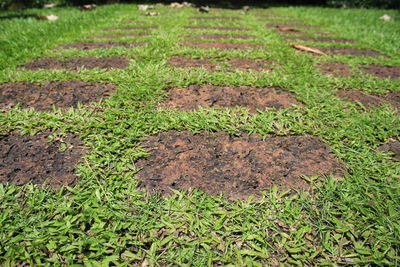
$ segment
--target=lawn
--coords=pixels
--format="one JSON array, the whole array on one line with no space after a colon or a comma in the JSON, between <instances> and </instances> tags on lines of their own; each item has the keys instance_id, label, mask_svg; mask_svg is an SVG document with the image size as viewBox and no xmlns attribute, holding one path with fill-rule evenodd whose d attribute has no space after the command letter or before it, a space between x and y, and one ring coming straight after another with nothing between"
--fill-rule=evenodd
<instances>
[{"instance_id":1,"label":"lawn","mask_svg":"<svg viewBox=\"0 0 400 267\"><path fill-rule=\"evenodd\" d=\"M291 265L400 265L400 165L393 152L384 148L399 141L400 43L400 21L383 21L378 18L384 14L400 18L400 13L392 10L342 9L299 7L254 8L247 12L233 9L213 9L204 15L193 8L156 7L157 16L147 16L134 5L115 4L100 7L87 13L75 8L31 9L20 12L2 12L0 22L0 264L4 266L80 265L93 266L126 265L155 266L204 266L225 265L236 266ZM255 175L257 159L262 159L261 165L272 173L265 185L242 188L240 182ZM98 67L94 59L112 59L113 68L91 68L78 65L86 58ZM225 153L225 147L230 151L237 149L256 158L238 161L235 153ZM185 179L168 184L161 177L163 173L174 177L186 173ZM318 49L322 55L298 50L292 47L294 43ZM59 15L57 21L37 21L36 15ZM322 39L287 39L294 30L305 36ZM229 34L221 40L203 40L202 35ZM365 70L372 66L395 66L378 70L379 77ZM179 157L179 147L188 146L190 159ZM96 42L123 42L123 44L109 43L109 47L88 48ZM196 165L209 167L211 171L198 174ZM193 19L193 17L233 17L238 19ZM223 158L213 162L212 157L218 148ZM309 143L318 148L297 152ZM128 29L103 30L103 28L139 27ZM314 25L322 28L303 28L297 25ZM260 147L276 157L258 152ZM264 93L272 99L262 103ZM334 42L325 42L327 38L340 38ZM286 181L281 174L289 169ZM330 51L330 47L350 49ZM84 42L81 46L62 46ZM220 176L225 178L224 183L216 181ZM95 36L113 34L104 39ZM246 98L249 91L256 95ZM241 89L239 101L235 95ZM260 95L258 88L266 88ZM42 57L48 60L39 64Z\"/></svg>"}]
</instances>

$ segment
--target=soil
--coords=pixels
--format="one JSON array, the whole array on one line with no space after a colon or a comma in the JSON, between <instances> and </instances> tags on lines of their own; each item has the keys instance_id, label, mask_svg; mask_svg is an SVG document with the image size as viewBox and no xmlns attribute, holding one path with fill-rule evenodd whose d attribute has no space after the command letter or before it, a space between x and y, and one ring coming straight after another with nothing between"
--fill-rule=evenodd
<instances>
[{"instance_id":1,"label":"soil","mask_svg":"<svg viewBox=\"0 0 400 267\"><path fill-rule=\"evenodd\" d=\"M116 34L100 35L96 35L88 36L88 38L104 38L109 39L113 38L128 37L140 37L150 35L147 33L122 33L120 34Z\"/></svg>"},{"instance_id":2,"label":"soil","mask_svg":"<svg viewBox=\"0 0 400 267\"><path fill-rule=\"evenodd\" d=\"M228 39L245 39L245 40L249 39L253 39L255 37L248 35L238 35L232 34L234 35L222 34L205 34L201 35L193 35L187 36L188 38L201 39L209 39L213 40Z\"/></svg>"},{"instance_id":3,"label":"soil","mask_svg":"<svg viewBox=\"0 0 400 267\"><path fill-rule=\"evenodd\" d=\"M237 17L192 17L189 19L198 20L241 20L241 18Z\"/></svg>"},{"instance_id":4,"label":"soil","mask_svg":"<svg viewBox=\"0 0 400 267\"><path fill-rule=\"evenodd\" d=\"M260 196L260 192L276 185L282 188L304 189L308 190L312 187L299 176L305 176L326 175L343 176L345 170L340 161L330 151L329 147L316 137L310 136L271 137L264 140L260 137L255 135L249 136L233 137L225 133L204 133L196 134L186 131L181 132L171 131L152 136L141 143L152 154L147 158L138 160L134 166L142 169L136 174L141 183L140 187L150 191L157 190L167 196L171 194L171 189L184 190L198 189L214 196L222 193L231 199L243 199L250 195Z\"/></svg>"},{"instance_id":5,"label":"soil","mask_svg":"<svg viewBox=\"0 0 400 267\"><path fill-rule=\"evenodd\" d=\"M330 42L343 43L347 43L352 44L356 42L353 40L342 38L324 37L313 37L295 36L286 36L285 39L292 40L298 40L314 42Z\"/></svg>"},{"instance_id":6,"label":"soil","mask_svg":"<svg viewBox=\"0 0 400 267\"><path fill-rule=\"evenodd\" d=\"M130 48L140 46L142 46L146 44L145 42L121 42L110 41L106 42L85 42L77 43L62 45L61 48L65 49L69 49L73 48L74 49L87 50L103 48L108 48L122 46L120 47Z\"/></svg>"},{"instance_id":7,"label":"soil","mask_svg":"<svg viewBox=\"0 0 400 267\"><path fill-rule=\"evenodd\" d=\"M311 25L292 24L266 24L267 27L282 28L292 28L290 27L299 28L321 28L321 26Z\"/></svg>"},{"instance_id":8,"label":"soil","mask_svg":"<svg viewBox=\"0 0 400 267\"><path fill-rule=\"evenodd\" d=\"M384 66L373 64L371 64L360 68L362 69L362 70L370 74L380 78L387 78L396 79L400 78L400 66Z\"/></svg>"},{"instance_id":9,"label":"soil","mask_svg":"<svg viewBox=\"0 0 400 267\"><path fill-rule=\"evenodd\" d=\"M259 59L256 60L252 59L245 59L236 58L229 60L228 63L232 68L237 69L247 70L266 71L272 71L271 65L273 65L274 64L270 61Z\"/></svg>"},{"instance_id":10,"label":"soil","mask_svg":"<svg viewBox=\"0 0 400 267\"><path fill-rule=\"evenodd\" d=\"M368 94L358 90L341 90L336 94L341 98L342 98L351 102L359 102L365 106L368 107L375 107L379 106L383 104L388 104L392 105L396 109L400 110L400 91L396 92L392 92L384 96L379 96Z\"/></svg>"},{"instance_id":11,"label":"soil","mask_svg":"<svg viewBox=\"0 0 400 267\"><path fill-rule=\"evenodd\" d=\"M371 56L369 57L380 56L387 57L387 56L377 51L366 49L346 48L325 47L324 47L314 47L328 54L339 55L343 55L362 56Z\"/></svg>"},{"instance_id":12,"label":"soil","mask_svg":"<svg viewBox=\"0 0 400 267\"><path fill-rule=\"evenodd\" d=\"M75 167L81 160L87 150L83 145L82 141L76 136L72 136L68 137L64 140L68 148L65 152L60 152L61 141L57 140L48 142L48 137L51 133L43 133L33 136L21 136L15 133L5 135L0 135L0 183L4 184L9 183L17 185L22 185L31 182L34 184L45 184L57 189L64 185L69 186L73 185L76 180L75 171Z\"/></svg>"},{"instance_id":13,"label":"soil","mask_svg":"<svg viewBox=\"0 0 400 267\"><path fill-rule=\"evenodd\" d=\"M84 104L97 101L115 92L115 87L113 84L84 82L80 81L67 81L63 82L46 82L42 84L38 84L23 82L14 82L0 83L0 108L8 108L17 104L20 102L23 108L33 108L38 111L51 110L53 105L59 108L77 107L78 103Z\"/></svg>"},{"instance_id":14,"label":"soil","mask_svg":"<svg viewBox=\"0 0 400 267\"><path fill-rule=\"evenodd\" d=\"M317 68L319 71L325 75L335 77L349 77L351 76L350 67L346 64L338 62L322 62L318 63Z\"/></svg>"},{"instance_id":15,"label":"soil","mask_svg":"<svg viewBox=\"0 0 400 267\"><path fill-rule=\"evenodd\" d=\"M262 48L265 46L258 44L244 44L234 43L214 42L204 42L184 41L180 41L180 43L191 46L195 46L199 48L205 49L209 49L214 48L226 50L234 50L249 49Z\"/></svg>"},{"instance_id":16,"label":"soil","mask_svg":"<svg viewBox=\"0 0 400 267\"><path fill-rule=\"evenodd\" d=\"M396 140L393 139L379 147L378 150L382 152L388 153L392 153L394 154L393 157L395 160L400 161L400 142Z\"/></svg>"},{"instance_id":17,"label":"soil","mask_svg":"<svg viewBox=\"0 0 400 267\"><path fill-rule=\"evenodd\" d=\"M60 69L77 70L81 68L90 69L98 68L102 69L117 68L121 69L126 68L129 64L129 59L125 57L121 56L114 56L110 57L105 57L101 58L93 57L81 57L59 58L47 57L43 58L39 58L31 60L31 62L21 66L19 66L30 70L47 69Z\"/></svg>"},{"instance_id":18,"label":"soil","mask_svg":"<svg viewBox=\"0 0 400 267\"><path fill-rule=\"evenodd\" d=\"M116 31L133 30L141 30L152 29L156 29L160 27L155 25L154 25L152 26L139 26L121 27L112 27L103 29L103 31Z\"/></svg>"},{"instance_id":19,"label":"soil","mask_svg":"<svg viewBox=\"0 0 400 267\"><path fill-rule=\"evenodd\" d=\"M207 85L191 85L185 88L173 88L168 90L170 96L158 106L163 109L175 109L187 111L197 110L199 106L204 107L226 107L226 108L238 106L247 108L251 113L255 113L258 109L262 110L268 107L273 107L279 109L284 108L288 108L292 105L304 106L303 104L297 101L292 94L281 89L273 87L259 88L244 86L218 86L206 84Z\"/></svg>"},{"instance_id":20,"label":"soil","mask_svg":"<svg viewBox=\"0 0 400 267\"><path fill-rule=\"evenodd\" d=\"M190 58L182 56L172 56L170 59L169 63L174 67L186 68L197 67L203 67L210 70L216 70L218 69L218 65L214 63L207 61L208 60Z\"/></svg>"},{"instance_id":21,"label":"soil","mask_svg":"<svg viewBox=\"0 0 400 267\"><path fill-rule=\"evenodd\" d=\"M206 26L186 26L183 28L188 29L204 29L213 30L230 31L245 31L249 30L247 28L233 27L224 27Z\"/></svg>"}]
</instances>

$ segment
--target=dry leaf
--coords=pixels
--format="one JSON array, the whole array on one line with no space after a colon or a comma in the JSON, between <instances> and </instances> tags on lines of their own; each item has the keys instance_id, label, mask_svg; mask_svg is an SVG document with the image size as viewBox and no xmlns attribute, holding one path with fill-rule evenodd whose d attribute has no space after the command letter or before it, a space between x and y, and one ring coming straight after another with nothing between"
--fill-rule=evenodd
<instances>
[{"instance_id":1,"label":"dry leaf","mask_svg":"<svg viewBox=\"0 0 400 267\"><path fill-rule=\"evenodd\" d=\"M138 5L138 9L141 10L145 11L148 10L155 9L155 7L150 5Z\"/></svg>"},{"instance_id":2,"label":"dry leaf","mask_svg":"<svg viewBox=\"0 0 400 267\"><path fill-rule=\"evenodd\" d=\"M170 5L170 7L177 8L182 8L185 6L183 4L176 2L172 2Z\"/></svg>"},{"instance_id":3,"label":"dry leaf","mask_svg":"<svg viewBox=\"0 0 400 267\"><path fill-rule=\"evenodd\" d=\"M299 33L302 32L296 29L283 27L282 27L277 26L277 27L279 30L287 32Z\"/></svg>"},{"instance_id":4,"label":"dry leaf","mask_svg":"<svg viewBox=\"0 0 400 267\"><path fill-rule=\"evenodd\" d=\"M82 11L90 11L96 9L97 6L94 4L91 4L87 5L83 5L81 8Z\"/></svg>"},{"instance_id":5,"label":"dry leaf","mask_svg":"<svg viewBox=\"0 0 400 267\"><path fill-rule=\"evenodd\" d=\"M156 16L161 14L158 12L146 12L145 15L150 16Z\"/></svg>"},{"instance_id":6,"label":"dry leaf","mask_svg":"<svg viewBox=\"0 0 400 267\"><path fill-rule=\"evenodd\" d=\"M386 14L384 14L384 15L380 17L381 20L388 21L392 20L392 17Z\"/></svg>"},{"instance_id":7,"label":"dry leaf","mask_svg":"<svg viewBox=\"0 0 400 267\"><path fill-rule=\"evenodd\" d=\"M58 16L52 15L48 15L50 16L37 16L36 19L39 20L43 20L54 21L58 19Z\"/></svg>"},{"instance_id":8,"label":"dry leaf","mask_svg":"<svg viewBox=\"0 0 400 267\"><path fill-rule=\"evenodd\" d=\"M326 55L325 53L318 49L306 46L299 44L291 44L291 46L299 50L300 50L313 53L321 55Z\"/></svg>"},{"instance_id":9,"label":"dry leaf","mask_svg":"<svg viewBox=\"0 0 400 267\"><path fill-rule=\"evenodd\" d=\"M57 6L57 4L51 3L50 4L46 4L42 7L45 8L53 8Z\"/></svg>"}]
</instances>

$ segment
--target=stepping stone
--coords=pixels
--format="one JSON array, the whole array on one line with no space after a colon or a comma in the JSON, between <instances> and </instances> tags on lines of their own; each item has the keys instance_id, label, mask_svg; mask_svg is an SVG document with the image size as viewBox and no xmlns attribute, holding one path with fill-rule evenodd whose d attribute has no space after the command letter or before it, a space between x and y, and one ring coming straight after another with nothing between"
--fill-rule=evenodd
<instances>
[{"instance_id":1,"label":"stepping stone","mask_svg":"<svg viewBox=\"0 0 400 267\"><path fill-rule=\"evenodd\" d=\"M379 78L387 78L396 79L400 78L400 66L383 66L375 64L372 64L361 67L361 69L364 71Z\"/></svg>"},{"instance_id":2,"label":"stepping stone","mask_svg":"<svg viewBox=\"0 0 400 267\"><path fill-rule=\"evenodd\" d=\"M169 63L174 67L184 68L199 67L203 67L210 70L216 70L219 68L217 64L201 59L190 58L182 56L172 56L170 59Z\"/></svg>"},{"instance_id":3,"label":"stepping stone","mask_svg":"<svg viewBox=\"0 0 400 267\"><path fill-rule=\"evenodd\" d=\"M325 75L335 77L349 77L351 76L350 67L346 64L338 62L321 62L317 64L317 69Z\"/></svg>"},{"instance_id":4,"label":"stepping stone","mask_svg":"<svg viewBox=\"0 0 400 267\"><path fill-rule=\"evenodd\" d=\"M141 188L151 191L158 191L167 196L171 194L171 189L184 190L198 189L214 196L223 194L230 199L243 199L250 195L260 196L262 190L266 190L275 185L282 188L303 189L307 190L312 187L300 176L318 176L332 175L338 177L344 176L345 169L342 165L341 161L332 154L330 148L315 136L292 136L263 138L256 135L245 135L238 137L233 137L225 133L203 133L196 134L186 131L169 131L150 137L140 144L152 155L135 162L135 167L141 170L137 173L137 177L141 182Z\"/></svg>"},{"instance_id":5,"label":"stepping stone","mask_svg":"<svg viewBox=\"0 0 400 267\"><path fill-rule=\"evenodd\" d=\"M400 161L400 143L398 140L392 139L390 141L382 145L378 148L379 151L387 153L391 153L394 160Z\"/></svg>"},{"instance_id":6,"label":"stepping stone","mask_svg":"<svg viewBox=\"0 0 400 267\"><path fill-rule=\"evenodd\" d=\"M133 30L140 30L155 29L159 28L159 26L153 25L151 26L139 26L121 27L112 27L103 29L103 31L116 31Z\"/></svg>"},{"instance_id":7,"label":"stepping stone","mask_svg":"<svg viewBox=\"0 0 400 267\"><path fill-rule=\"evenodd\" d=\"M241 20L241 18L237 17L192 17L189 19L196 20Z\"/></svg>"},{"instance_id":8,"label":"stepping stone","mask_svg":"<svg viewBox=\"0 0 400 267\"><path fill-rule=\"evenodd\" d=\"M85 42L68 44L62 45L61 48L66 49L76 49L85 50L100 49L116 47L120 47L131 48L141 46L143 46L147 43L143 42L119 42L109 41L107 42Z\"/></svg>"},{"instance_id":9,"label":"stepping stone","mask_svg":"<svg viewBox=\"0 0 400 267\"><path fill-rule=\"evenodd\" d=\"M233 27L225 27L207 26L186 26L183 28L188 29L204 29L213 30L230 31L245 31L249 30L247 28Z\"/></svg>"},{"instance_id":10,"label":"stepping stone","mask_svg":"<svg viewBox=\"0 0 400 267\"><path fill-rule=\"evenodd\" d=\"M384 54L377 51L367 49L347 48L326 47L325 47L314 47L324 52L325 53L335 55L343 55L362 56L366 56L373 57L378 56L389 57Z\"/></svg>"},{"instance_id":11,"label":"stepping stone","mask_svg":"<svg viewBox=\"0 0 400 267\"><path fill-rule=\"evenodd\" d=\"M367 108L376 107L385 104L391 105L394 109L400 110L400 91L394 92L389 93L384 96L379 96L373 95L357 90L341 90L337 92L337 96L343 99L347 100L351 102L358 103L358 102L362 104Z\"/></svg>"},{"instance_id":12,"label":"stepping stone","mask_svg":"<svg viewBox=\"0 0 400 267\"><path fill-rule=\"evenodd\" d=\"M321 28L321 26L311 25L292 24L266 24L266 27L279 28L292 28L290 27L297 28L306 28L304 29L311 28Z\"/></svg>"},{"instance_id":13,"label":"stepping stone","mask_svg":"<svg viewBox=\"0 0 400 267\"><path fill-rule=\"evenodd\" d=\"M245 59L235 58L229 60L228 63L232 68L237 69L246 70L267 71L272 71L271 65L274 65L274 63L266 60L260 59L255 60L253 59Z\"/></svg>"},{"instance_id":14,"label":"stepping stone","mask_svg":"<svg viewBox=\"0 0 400 267\"><path fill-rule=\"evenodd\" d=\"M342 43L347 43L352 44L356 42L353 40L342 38L324 37L313 37L295 36L286 36L285 39L292 40L299 40L311 42L326 42L333 43L331 42Z\"/></svg>"},{"instance_id":15,"label":"stepping stone","mask_svg":"<svg viewBox=\"0 0 400 267\"><path fill-rule=\"evenodd\" d=\"M42 84L37 84L25 82L14 82L0 83L0 108L8 108L14 106L19 103L22 105L22 108L33 108L38 111L52 110L53 105L59 108L77 107L78 103L85 104L98 101L104 97L106 97L115 92L115 86L112 84L75 81L66 81L62 82L46 82Z\"/></svg>"},{"instance_id":16,"label":"stepping stone","mask_svg":"<svg viewBox=\"0 0 400 267\"><path fill-rule=\"evenodd\" d=\"M202 35L193 35L187 36L188 38L197 39L209 39L213 40L228 39L243 39L245 40L254 38L254 36L246 35L239 35L235 34L231 35L225 34L204 34Z\"/></svg>"},{"instance_id":17,"label":"stepping stone","mask_svg":"<svg viewBox=\"0 0 400 267\"><path fill-rule=\"evenodd\" d=\"M147 36L150 34L146 33L121 33L119 34L98 35L94 35L86 37L88 38L101 38L110 39L114 38L129 37L140 37Z\"/></svg>"},{"instance_id":18,"label":"stepping stone","mask_svg":"<svg viewBox=\"0 0 400 267\"><path fill-rule=\"evenodd\" d=\"M245 44L233 43L213 42L204 42L184 41L180 41L179 43L191 46L194 46L203 49L211 49L213 48L225 50L238 50L247 49L264 48L264 46L260 44Z\"/></svg>"},{"instance_id":19,"label":"stepping stone","mask_svg":"<svg viewBox=\"0 0 400 267\"><path fill-rule=\"evenodd\" d=\"M101 58L93 57L80 57L60 58L56 58L48 57L42 58L32 59L30 63L19 66L19 68L25 68L29 70L50 69L58 69L79 70L80 68L91 69L97 68L104 69L117 68L122 69L127 67L129 63L129 59L125 57L121 56L113 56L111 57L105 57Z\"/></svg>"},{"instance_id":20,"label":"stepping stone","mask_svg":"<svg viewBox=\"0 0 400 267\"><path fill-rule=\"evenodd\" d=\"M69 136L63 139L67 147L66 151L60 151L61 141L57 139L49 142L47 137L52 133L43 133L33 136L23 136L13 133L0 135L0 183L7 184L23 185L31 182L34 184L44 184L56 189L62 186L72 186L75 182L77 178L75 174L75 166L82 161L82 158L87 150L78 136Z\"/></svg>"},{"instance_id":21,"label":"stepping stone","mask_svg":"<svg viewBox=\"0 0 400 267\"><path fill-rule=\"evenodd\" d=\"M166 100L159 105L159 108L166 109L177 109L183 111L192 111L197 110L199 106L204 107L220 107L229 108L239 106L247 108L249 112L254 113L258 110L263 110L266 108L276 108L278 109L291 107L292 105L303 106L303 104L296 100L291 93L276 87L261 88L244 86L226 86L204 85L191 85L186 88L173 88L168 90L169 96Z\"/></svg>"}]
</instances>

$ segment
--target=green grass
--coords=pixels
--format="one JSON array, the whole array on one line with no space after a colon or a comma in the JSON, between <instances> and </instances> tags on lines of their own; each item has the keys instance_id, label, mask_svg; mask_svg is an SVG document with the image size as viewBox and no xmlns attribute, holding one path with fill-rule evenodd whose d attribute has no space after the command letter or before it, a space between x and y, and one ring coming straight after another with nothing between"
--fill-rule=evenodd
<instances>
[{"instance_id":1,"label":"green grass","mask_svg":"<svg viewBox=\"0 0 400 267\"><path fill-rule=\"evenodd\" d=\"M232 21L230 25L247 27L257 40L240 40L236 42L264 44L267 48L244 51L204 50L181 46L176 42L192 32L183 31L183 26L194 23L187 18L197 14L194 9L179 9L159 8L161 16L145 17L132 5L101 6L93 12L83 12L69 7L51 10L26 10L23 14L54 14L60 17L59 21L47 22L24 18L0 21L0 81L32 81L77 80L115 83L118 88L117 94L92 105L100 108L81 107L41 113L16 107L0 114L0 134L18 130L26 135L52 129L57 135L78 134L91 149L76 172L80 179L76 186L56 192L32 185L21 186L0 185L0 265L9 266L22 264L39 265L60 265L83 264L89 266L127 265L136 264L192 266L222 265L253 266L284 264L291 265L400 265L400 251L400 164L375 149L391 137L399 136L400 117L387 106L360 111L363 107L340 100L334 95L338 89L352 88L378 94L400 90L400 80L379 79L359 71L357 67L364 64L400 65L400 21L383 22L378 19L383 13L399 17L398 12L388 10L330 9L303 7L258 9L245 16L234 10L212 11L212 15L243 16L242 21ZM237 135L247 132L265 136L276 135L311 134L320 137L344 163L348 171L343 179L325 178L310 180L316 188L310 192L281 192L276 187L264 192L262 200L230 201L222 196L213 197L199 191L179 192L168 198L139 191L132 162L147 153L137 145L145 136L172 129L199 131L222 131ZM183 112L154 109L165 96L165 88L203 83L223 85L280 86L293 92L307 106L288 110L265 109L252 116L244 109L202 109L196 112ZM340 46L373 49L387 54L390 58L369 58L345 56L316 57L294 51L284 40L252 15L258 12L287 14L336 33L338 37L354 39L358 44ZM132 49L118 48L90 51L68 50L51 50L60 44L84 40L86 35L99 34L101 29L128 19L136 19L162 28L152 30L153 35L137 38L123 38L119 40L147 41L149 45ZM99 56L124 55L131 59L129 67L123 70L81 70L77 72L58 70L27 71L15 68L32 57L51 56ZM276 62L281 66L271 73L232 71L209 72L204 69L178 69L170 67L167 60L173 55L206 58L216 61L235 57L268 59ZM356 74L348 78L329 78L318 73L312 66L321 61L337 61L349 64ZM223 23L211 21L197 24L219 25ZM214 33L219 31L195 31Z\"/></svg>"}]
</instances>

